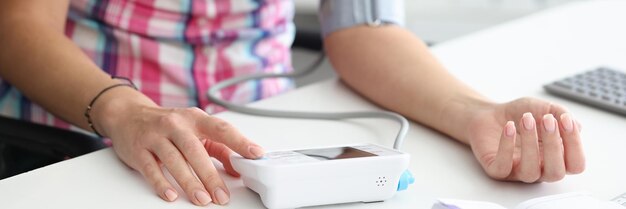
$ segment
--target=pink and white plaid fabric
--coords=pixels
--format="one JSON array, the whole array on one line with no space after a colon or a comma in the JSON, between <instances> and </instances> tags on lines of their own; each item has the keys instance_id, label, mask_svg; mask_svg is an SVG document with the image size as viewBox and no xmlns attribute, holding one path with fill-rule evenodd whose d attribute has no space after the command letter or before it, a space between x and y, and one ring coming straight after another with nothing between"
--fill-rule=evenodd
<instances>
[{"instance_id":1,"label":"pink and white plaid fabric","mask_svg":"<svg viewBox=\"0 0 626 209\"><path fill-rule=\"evenodd\" d=\"M100 68L110 74L129 78L137 85L140 91L162 106L171 107L200 107L210 112L216 112L221 110L209 102L206 96L207 90L210 86L220 81L235 76L259 72L287 72L292 70L289 50L294 36L294 26L292 21L294 12L292 0L72 0L65 32ZM68 129L78 129L53 116L37 105L32 103L9 84L0 80L0 114L11 117ZM293 86L293 81L284 79L276 79L248 83L223 90L221 96L231 101L243 103L257 100L281 93Z\"/></svg>"}]
</instances>

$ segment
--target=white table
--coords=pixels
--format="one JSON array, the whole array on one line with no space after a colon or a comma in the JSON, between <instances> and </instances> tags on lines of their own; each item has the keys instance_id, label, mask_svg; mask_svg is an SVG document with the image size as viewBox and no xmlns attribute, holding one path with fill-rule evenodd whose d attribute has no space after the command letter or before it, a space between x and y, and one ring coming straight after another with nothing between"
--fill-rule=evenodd
<instances>
[{"instance_id":1,"label":"white table","mask_svg":"<svg viewBox=\"0 0 626 209\"><path fill-rule=\"evenodd\" d=\"M581 190L589 191L598 198L609 199L626 191L624 159L626 159L626 118L547 95L542 89L542 85L556 79L600 65L615 66L626 70L626 1L592 1L569 5L537 14L439 45L432 50L452 72L486 95L499 101L506 101L523 96L533 96L561 103L569 107L574 116L584 124L582 135L588 162L588 169L582 175L570 176L556 183L529 184L494 181L485 176L467 147L427 128L414 124L404 144L404 150L412 155L410 168L417 181L406 191L398 193L394 198L383 203L366 204L362 203L327 206L345 208L430 208L436 197L443 197L489 201L511 207L526 199L538 196ZM0 181L0 208L196 208L184 197L173 203L163 202L136 172L131 171L118 160L110 148ZM230 113L218 115L236 125L242 132L269 150L341 144L357 142L372 142L390 146L398 125L390 121L373 119L341 121L315 121L262 118ZM285 95L257 103L258 107L299 110L338 111L371 109L376 108L348 90L338 81L332 80L296 90ZM257 195L244 187L240 180L223 175L233 195L228 208L261 208L261 202Z\"/></svg>"}]
</instances>

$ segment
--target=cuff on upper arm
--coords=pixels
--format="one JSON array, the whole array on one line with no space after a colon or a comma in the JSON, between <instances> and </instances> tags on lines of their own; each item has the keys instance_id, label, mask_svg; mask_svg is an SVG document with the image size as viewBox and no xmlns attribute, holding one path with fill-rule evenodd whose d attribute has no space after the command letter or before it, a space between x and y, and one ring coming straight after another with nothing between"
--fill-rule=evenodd
<instances>
[{"instance_id":1,"label":"cuff on upper arm","mask_svg":"<svg viewBox=\"0 0 626 209\"><path fill-rule=\"evenodd\" d=\"M320 4L319 13L318 12L323 37L327 36L332 32L346 28L361 25L370 25L375 26L383 24L391 24L404 26L404 0L321 0Z\"/></svg>"}]
</instances>

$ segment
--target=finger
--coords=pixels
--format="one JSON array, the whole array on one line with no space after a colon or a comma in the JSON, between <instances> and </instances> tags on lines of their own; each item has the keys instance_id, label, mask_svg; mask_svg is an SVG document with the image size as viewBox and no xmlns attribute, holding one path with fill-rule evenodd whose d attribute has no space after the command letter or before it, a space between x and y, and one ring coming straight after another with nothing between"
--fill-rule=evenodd
<instances>
[{"instance_id":1,"label":"finger","mask_svg":"<svg viewBox=\"0 0 626 209\"><path fill-rule=\"evenodd\" d=\"M514 149L516 132L515 125L513 121L508 121L504 127L499 144L499 148L495 158L493 162L489 165L487 171L492 178L500 179L504 179L510 176L512 170Z\"/></svg>"},{"instance_id":2,"label":"finger","mask_svg":"<svg viewBox=\"0 0 626 209\"><path fill-rule=\"evenodd\" d=\"M262 157L264 153L263 149L259 146L253 143L241 134L231 125L225 121L215 117L209 117L206 119L201 121L200 128L202 132L208 136L211 140L219 142L225 145L234 151L238 153L244 157L252 159L256 159Z\"/></svg>"},{"instance_id":3,"label":"finger","mask_svg":"<svg viewBox=\"0 0 626 209\"><path fill-rule=\"evenodd\" d=\"M559 116L559 120L560 118L560 116L569 112L569 110L563 106L556 104L552 103L550 104L551 108L550 107L551 111L549 112L555 116ZM582 129L582 128L581 124L577 121L574 120L574 122L578 127L578 128L579 133Z\"/></svg>"},{"instance_id":4,"label":"finger","mask_svg":"<svg viewBox=\"0 0 626 209\"><path fill-rule=\"evenodd\" d=\"M214 157L223 164L224 168L228 174L235 177L239 177L240 175L239 173L235 171L230 160L230 156L233 152L227 147L223 144L217 142L209 141L205 144L205 149L206 149L210 156Z\"/></svg>"},{"instance_id":5,"label":"finger","mask_svg":"<svg viewBox=\"0 0 626 209\"><path fill-rule=\"evenodd\" d=\"M170 202L176 200L178 196L177 192L167 179L164 177L163 172L151 153L147 150L143 150L138 153L138 160L139 162L137 167L134 167L134 169L140 172L144 177L149 184L153 186L158 195L163 199Z\"/></svg>"},{"instance_id":6,"label":"finger","mask_svg":"<svg viewBox=\"0 0 626 209\"><path fill-rule=\"evenodd\" d=\"M212 199L210 197L202 184L197 179L191 171L187 163L178 149L172 143L161 143L156 145L153 151L162 162L193 203L197 205L206 205L210 203Z\"/></svg>"},{"instance_id":7,"label":"finger","mask_svg":"<svg viewBox=\"0 0 626 209\"><path fill-rule=\"evenodd\" d=\"M213 194L211 199L216 200L216 203L223 205L229 202L228 190L212 162L209 155L200 140L195 135L186 133L180 133L172 137L172 140L182 153L191 167L206 189L208 191Z\"/></svg>"},{"instance_id":8,"label":"finger","mask_svg":"<svg viewBox=\"0 0 626 209\"><path fill-rule=\"evenodd\" d=\"M543 180L546 181L551 182L560 180L564 177L566 172L565 168L563 148L563 144L559 133L557 121L552 114L545 114L542 120L543 128L541 139L542 137L544 160L544 167Z\"/></svg>"},{"instance_id":9,"label":"finger","mask_svg":"<svg viewBox=\"0 0 626 209\"><path fill-rule=\"evenodd\" d=\"M548 112L554 116L559 116L565 113L569 112L569 110L563 106L554 103L550 103L550 112Z\"/></svg>"},{"instance_id":10,"label":"finger","mask_svg":"<svg viewBox=\"0 0 626 209\"><path fill-rule=\"evenodd\" d=\"M519 131L521 139L521 155L520 164L517 173L519 180L528 183L536 182L541 176L541 163L539 151L538 137L537 135L536 122L531 112L526 112L528 113L524 113L520 121L520 126Z\"/></svg>"},{"instance_id":11,"label":"finger","mask_svg":"<svg viewBox=\"0 0 626 209\"><path fill-rule=\"evenodd\" d=\"M565 165L567 173L576 174L583 172L585 168L585 158L580 138L579 131L577 130L577 126L570 113L565 113L560 116L560 125L561 129L560 133L563 141L565 160Z\"/></svg>"}]
</instances>

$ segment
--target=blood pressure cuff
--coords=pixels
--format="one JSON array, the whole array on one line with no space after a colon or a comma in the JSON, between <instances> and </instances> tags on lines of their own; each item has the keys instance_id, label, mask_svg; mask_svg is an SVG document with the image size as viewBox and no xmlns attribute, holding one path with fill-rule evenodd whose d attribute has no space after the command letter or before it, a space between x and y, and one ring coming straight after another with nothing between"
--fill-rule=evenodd
<instances>
[{"instance_id":1,"label":"blood pressure cuff","mask_svg":"<svg viewBox=\"0 0 626 209\"><path fill-rule=\"evenodd\" d=\"M331 33L339 30L355 26L362 25L379 26L377 25L390 24L404 26L404 0L321 0L319 11L319 18L322 30L323 37L327 36Z\"/></svg>"}]
</instances>

